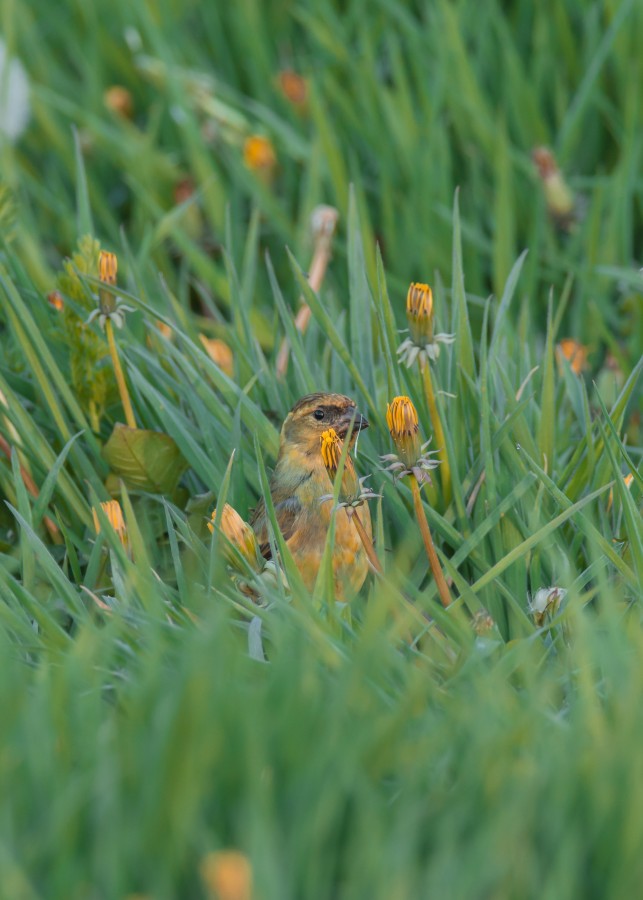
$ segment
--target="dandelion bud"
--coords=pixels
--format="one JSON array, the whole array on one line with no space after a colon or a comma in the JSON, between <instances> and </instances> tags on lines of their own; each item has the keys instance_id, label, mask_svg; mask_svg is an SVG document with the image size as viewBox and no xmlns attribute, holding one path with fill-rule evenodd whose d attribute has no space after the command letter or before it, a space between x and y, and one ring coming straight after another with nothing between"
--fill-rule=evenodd
<instances>
[{"instance_id":1,"label":"dandelion bud","mask_svg":"<svg viewBox=\"0 0 643 900\"><path fill-rule=\"evenodd\" d=\"M323 432L321 436L321 455L331 482L335 481L343 448L343 443L333 428ZM340 494L340 502L349 502L360 494L360 486L352 460L348 454L345 459Z\"/></svg>"},{"instance_id":2,"label":"dandelion bud","mask_svg":"<svg viewBox=\"0 0 643 900\"><path fill-rule=\"evenodd\" d=\"M47 295L47 300L50 306L54 309L59 312L63 310L64 306L64 301L60 291L54 290Z\"/></svg>"},{"instance_id":3,"label":"dandelion bud","mask_svg":"<svg viewBox=\"0 0 643 900\"><path fill-rule=\"evenodd\" d=\"M536 167L542 183L548 210L552 218L561 229L568 230L573 226L575 210L575 199L573 193L566 183L551 151L545 147L536 147L532 153L532 159Z\"/></svg>"},{"instance_id":4,"label":"dandelion bud","mask_svg":"<svg viewBox=\"0 0 643 900\"><path fill-rule=\"evenodd\" d=\"M270 172L276 165L276 155L272 143L268 138L258 135L252 135L245 140L243 153L245 165L254 172Z\"/></svg>"},{"instance_id":5,"label":"dandelion bud","mask_svg":"<svg viewBox=\"0 0 643 900\"><path fill-rule=\"evenodd\" d=\"M306 112L308 101L308 84L305 78L298 73L292 70L282 70L278 76L278 85L284 97L300 112Z\"/></svg>"},{"instance_id":6,"label":"dandelion bud","mask_svg":"<svg viewBox=\"0 0 643 900\"><path fill-rule=\"evenodd\" d=\"M216 900L251 900L252 890L252 871L250 863L247 857L239 851L228 850L208 853L201 863L201 875L208 891L208 896Z\"/></svg>"},{"instance_id":7,"label":"dandelion bud","mask_svg":"<svg viewBox=\"0 0 643 900\"><path fill-rule=\"evenodd\" d=\"M571 369L574 374L579 375L587 368L588 347L584 345L572 338L567 338L560 341L556 348L560 368L562 372L562 357L568 360Z\"/></svg>"},{"instance_id":8,"label":"dandelion bud","mask_svg":"<svg viewBox=\"0 0 643 900\"><path fill-rule=\"evenodd\" d=\"M112 285L116 283L117 270L118 266L116 254L101 250L99 258L99 278L103 283Z\"/></svg>"},{"instance_id":9,"label":"dandelion bud","mask_svg":"<svg viewBox=\"0 0 643 900\"><path fill-rule=\"evenodd\" d=\"M421 454L421 445L417 412L411 400L405 396L400 396L393 399L391 403L387 405L387 413L386 418L390 433L402 461L408 469L412 469L416 464Z\"/></svg>"},{"instance_id":10,"label":"dandelion bud","mask_svg":"<svg viewBox=\"0 0 643 900\"><path fill-rule=\"evenodd\" d=\"M234 370L234 362L233 353L229 345L222 340L214 338L208 338L205 334L200 334L199 337L201 343L208 354L215 364L228 376L232 377Z\"/></svg>"},{"instance_id":11,"label":"dandelion bud","mask_svg":"<svg viewBox=\"0 0 643 900\"><path fill-rule=\"evenodd\" d=\"M233 507L226 503L220 517L216 508L208 525L209 531L214 532L215 526L219 527L225 538L223 549L227 562L234 567L239 568L239 562L233 548L242 556L251 568L258 572L258 550L255 533L251 526L245 522Z\"/></svg>"},{"instance_id":12,"label":"dandelion bud","mask_svg":"<svg viewBox=\"0 0 643 900\"><path fill-rule=\"evenodd\" d=\"M431 344L433 338L433 301L432 290L428 284L418 283L411 283L407 294L406 313L412 340L419 345Z\"/></svg>"},{"instance_id":13,"label":"dandelion bud","mask_svg":"<svg viewBox=\"0 0 643 900\"><path fill-rule=\"evenodd\" d=\"M101 508L108 520L111 526L118 536L123 546L127 549L127 530L120 503L116 500L111 500L106 502L101 503ZM94 527L97 535L101 532L101 527L96 508L92 508Z\"/></svg>"},{"instance_id":14,"label":"dandelion bud","mask_svg":"<svg viewBox=\"0 0 643 900\"><path fill-rule=\"evenodd\" d=\"M128 89L120 85L114 85L105 90L103 97L103 102L108 109L120 117L127 119L131 119L133 114L133 102L131 93Z\"/></svg>"}]
</instances>

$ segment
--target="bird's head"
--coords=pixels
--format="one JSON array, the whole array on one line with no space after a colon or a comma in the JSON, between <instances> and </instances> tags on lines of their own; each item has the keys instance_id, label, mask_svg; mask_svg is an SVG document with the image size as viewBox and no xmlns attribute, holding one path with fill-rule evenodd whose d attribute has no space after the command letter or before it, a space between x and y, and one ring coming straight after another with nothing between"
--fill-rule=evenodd
<instances>
[{"instance_id":1,"label":"bird's head","mask_svg":"<svg viewBox=\"0 0 643 900\"><path fill-rule=\"evenodd\" d=\"M321 433L332 427L344 441L348 440L351 445L360 431L368 427L369 423L357 409L355 402L347 396L329 393L315 393L302 398L293 406L284 423L281 434L282 443L294 443L307 453L319 453Z\"/></svg>"}]
</instances>

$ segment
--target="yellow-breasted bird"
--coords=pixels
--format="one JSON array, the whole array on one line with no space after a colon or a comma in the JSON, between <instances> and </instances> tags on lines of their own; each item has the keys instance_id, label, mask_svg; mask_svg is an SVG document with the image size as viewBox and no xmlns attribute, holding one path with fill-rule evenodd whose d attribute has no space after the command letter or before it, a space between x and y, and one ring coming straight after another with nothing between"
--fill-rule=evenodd
<instances>
[{"instance_id":1,"label":"yellow-breasted bird","mask_svg":"<svg viewBox=\"0 0 643 900\"><path fill-rule=\"evenodd\" d=\"M322 432L332 428L351 448L359 431L368 427L368 422L357 410L355 402L342 394L316 393L301 398L293 407L282 426L278 458L270 484L270 490L281 532L306 585L310 590L314 587L324 550L333 505L332 501L322 502L321 498L332 493L333 487L325 467L320 450ZM349 600L360 590L368 571L368 562L360 539L344 508L339 508L336 514L333 566L336 599ZM255 510L251 520L263 556L270 559L271 551L268 536L268 522L263 499ZM359 514L367 534L371 537L371 521L368 506L365 502L360 508Z\"/></svg>"}]
</instances>

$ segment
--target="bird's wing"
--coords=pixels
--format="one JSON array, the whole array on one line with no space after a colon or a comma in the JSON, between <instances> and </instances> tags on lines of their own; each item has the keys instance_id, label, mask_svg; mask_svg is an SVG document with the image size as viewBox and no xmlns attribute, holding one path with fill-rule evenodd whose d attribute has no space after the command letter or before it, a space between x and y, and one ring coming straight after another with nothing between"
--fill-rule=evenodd
<instances>
[{"instance_id":1,"label":"bird's wing","mask_svg":"<svg viewBox=\"0 0 643 900\"><path fill-rule=\"evenodd\" d=\"M278 523L283 536L286 541L294 534L296 521L302 510L302 506L299 500L293 496L275 503L275 511ZM260 551L264 558L270 559L272 554L268 534L268 520L264 501L262 497L253 514L251 524L255 532Z\"/></svg>"}]
</instances>

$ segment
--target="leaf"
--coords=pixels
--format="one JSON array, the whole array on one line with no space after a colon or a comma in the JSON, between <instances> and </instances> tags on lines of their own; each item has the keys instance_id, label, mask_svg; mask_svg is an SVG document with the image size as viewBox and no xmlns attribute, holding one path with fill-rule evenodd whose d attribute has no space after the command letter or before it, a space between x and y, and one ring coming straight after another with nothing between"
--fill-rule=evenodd
<instances>
[{"instance_id":1,"label":"leaf","mask_svg":"<svg viewBox=\"0 0 643 900\"><path fill-rule=\"evenodd\" d=\"M175 441L167 434L150 430L136 429L119 423L115 425L113 432L103 449L102 454L114 473L122 478L128 488L162 494L171 493L175 488L186 464Z\"/></svg>"}]
</instances>

